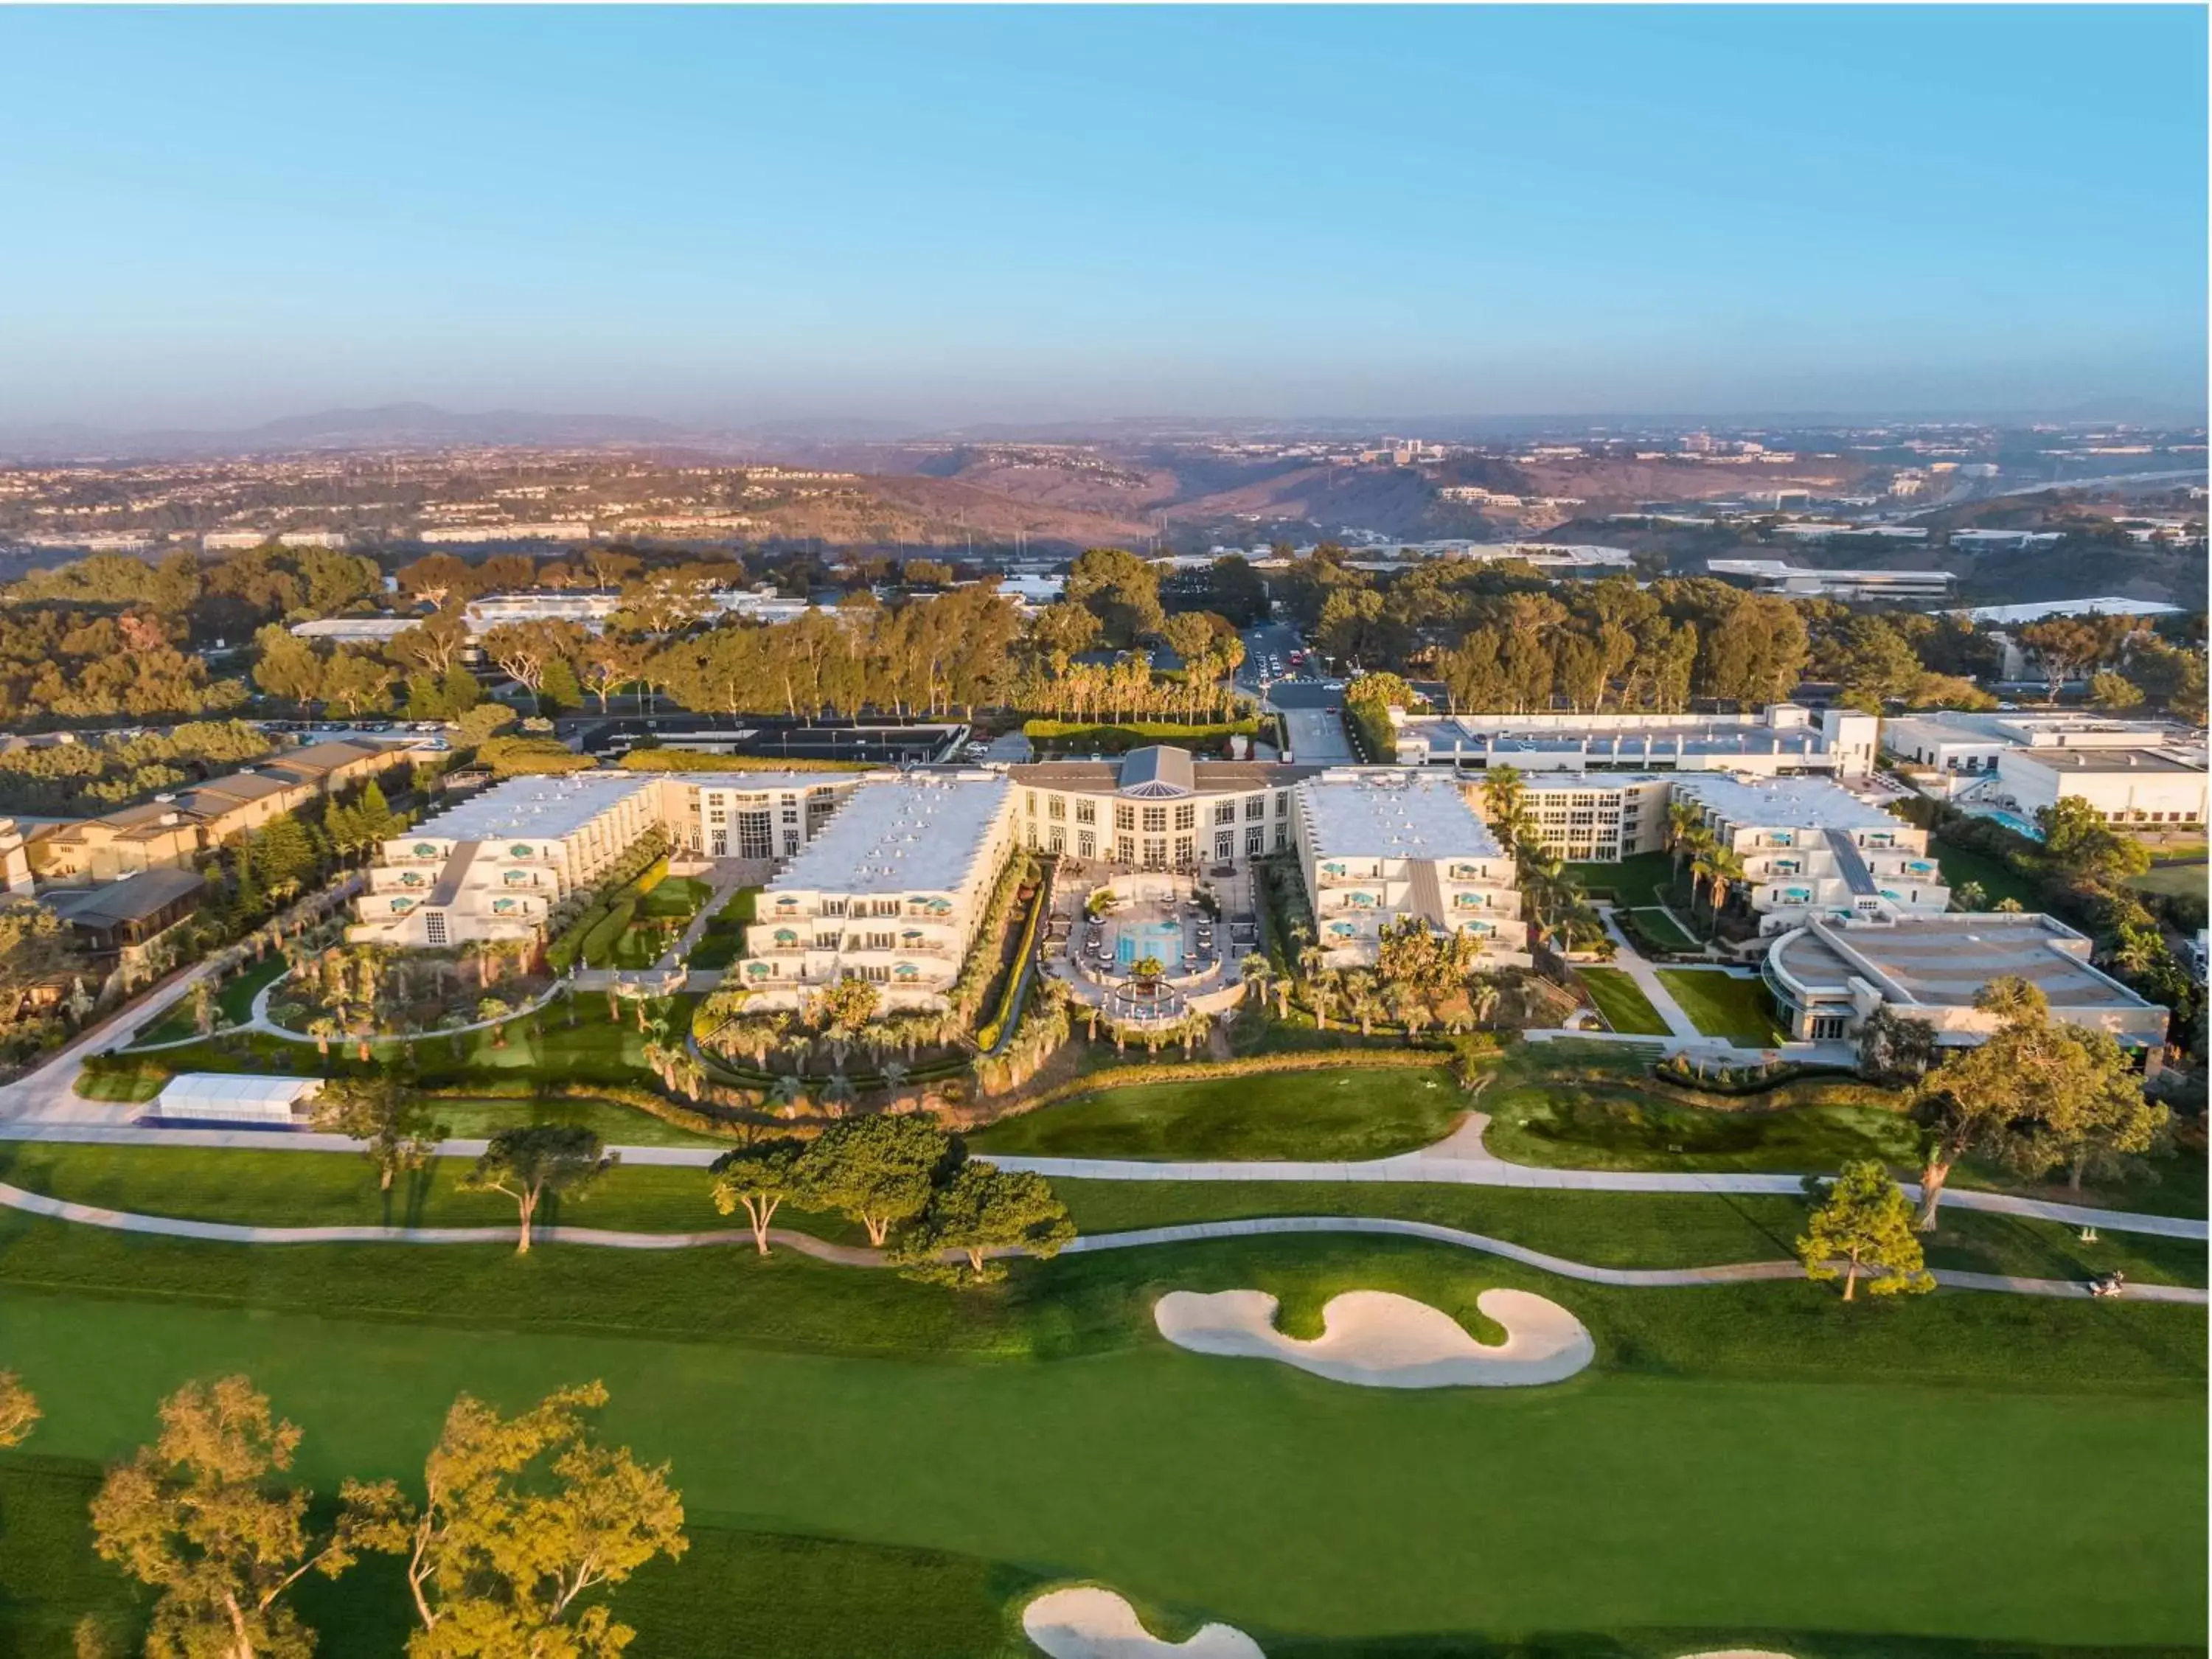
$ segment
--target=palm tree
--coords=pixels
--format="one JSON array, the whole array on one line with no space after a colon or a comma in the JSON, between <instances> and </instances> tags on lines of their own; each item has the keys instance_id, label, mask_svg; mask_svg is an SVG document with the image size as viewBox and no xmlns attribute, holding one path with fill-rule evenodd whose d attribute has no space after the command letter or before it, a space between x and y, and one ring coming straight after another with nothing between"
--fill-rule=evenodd
<instances>
[{"instance_id":1,"label":"palm tree","mask_svg":"<svg viewBox=\"0 0 2212 1659\"><path fill-rule=\"evenodd\" d=\"M1335 969L1323 968L1308 975L1306 983L1308 997L1314 1009L1317 1030L1327 1030L1328 1011L1336 1000L1342 984L1342 977Z\"/></svg>"},{"instance_id":2,"label":"palm tree","mask_svg":"<svg viewBox=\"0 0 2212 1659\"><path fill-rule=\"evenodd\" d=\"M805 1094L804 1085L798 1074L778 1077L770 1091L786 1117L796 1115L798 1107Z\"/></svg>"},{"instance_id":3,"label":"palm tree","mask_svg":"<svg viewBox=\"0 0 2212 1659\"><path fill-rule=\"evenodd\" d=\"M1733 848L1717 844L1700 853L1697 864L1693 864L1693 873L1701 873L1711 885L1711 912L1716 926L1734 884L1745 878L1744 862Z\"/></svg>"},{"instance_id":4,"label":"palm tree","mask_svg":"<svg viewBox=\"0 0 2212 1659\"><path fill-rule=\"evenodd\" d=\"M1243 984L1263 1000L1267 998L1273 979L1272 963L1264 954L1255 951L1246 955L1239 963L1239 976Z\"/></svg>"},{"instance_id":5,"label":"palm tree","mask_svg":"<svg viewBox=\"0 0 2212 1659\"><path fill-rule=\"evenodd\" d=\"M511 1012L507 1003L495 996L481 999L477 1010L479 1022L492 1023L492 1047L506 1047L506 1031L503 1022Z\"/></svg>"},{"instance_id":6,"label":"palm tree","mask_svg":"<svg viewBox=\"0 0 2212 1659\"><path fill-rule=\"evenodd\" d=\"M1528 897L1540 934L1548 938L1554 918L1573 903L1580 890L1569 871L1556 855L1539 848L1533 848L1527 854L1520 875L1522 891Z\"/></svg>"},{"instance_id":7,"label":"palm tree","mask_svg":"<svg viewBox=\"0 0 2212 1659\"><path fill-rule=\"evenodd\" d=\"M1672 855L1674 872L1679 876L1685 858L1697 852L1699 837L1710 842L1710 832L1705 830L1700 809L1687 800L1674 800L1668 805L1665 832L1665 844Z\"/></svg>"},{"instance_id":8,"label":"palm tree","mask_svg":"<svg viewBox=\"0 0 2212 1659\"><path fill-rule=\"evenodd\" d=\"M1420 1030L1434 1018L1426 1001L1413 987L1404 985L1394 987L1389 996L1389 1006L1392 1015L1406 1030L1409 1043L1417 1042Z\"/></svg>"},{"instance_id":9,"label":"palm tree","mask_svg":"<svg viewBox=\"0 0 2212 1659\"><path fill-rule=\"evenodd\" d=\"M1978 911L1984 908L1988 903L1986 890L1978 882L1968 881L1953 890L1952 902L1954 908L1962 912Z\"/></svg>"},{"instance_id":10,"label":"palm tree","mask_svg":"<svg viewBox=\"0 0 2212 1659\"><path fill-rule=\"evenodd\" d=\"M881 1067L881 1079L886 1093L895 1098L902 1091L909 1074L908 1066L896 1060L884 1061Z\"/></svg>"},{"instance_id":11,"label":"palm tree","mask_svg":"<svg viewBox=\"0 0 2212 1659\"><path fill-rule=\"evenodd\" d=\"M1345 993L1347 1013L1358 1022L1363 1037L1371 1036L1373 1021L1384 1009L1373 974L1364 969L1354 969L1345 975Z\"/></svg>"},{"instance_id":12,"label":"palm tree","mask_svg":"<svg viewBox=\"0 0 2212 1659\"><path fill-rule=\"evenodd\" d=\"M1507 764L1486 769L1480 788L1486 818L1504 851L1516 854L1531 826L1528 817L1524 785L1520 770Z\"/></svg>"},{"instance_id":13,"label":"palm tree","mask_svg":"<svg viewBox=\"0 0 2212 1659\"><path fill-rule=\"evenodd\" d=\"M307 1027L307 1033L316 1039L319 1054L326 1058L329 1054L330 1038L343 1034L343 1028L336 1018L326 1015L311 1021Z\"/></svg>"}]
</instances>

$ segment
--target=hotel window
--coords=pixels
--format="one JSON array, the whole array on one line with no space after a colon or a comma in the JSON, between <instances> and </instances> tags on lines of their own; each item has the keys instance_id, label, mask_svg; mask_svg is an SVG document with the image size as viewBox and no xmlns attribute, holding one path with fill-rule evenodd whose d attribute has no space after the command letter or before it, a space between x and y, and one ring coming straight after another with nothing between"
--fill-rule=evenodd
<instances>
[{"instance_id":1,"label":"hotel window","mask_svg":"<svg viewBox=\"0 0 2212 1659\"><path fill-rule=\"evenodd\" d=\"M1278 823L1275 827L1274 835L1274 851L1280 852L1288 850L1290 844L1290 833L1287 823Z\"/></svg>"},{"instance_id":2,"label":"hotel window","mask_svg":"<svg viewBox=\"0 0 2212 1659\"><path fill-rule=\"evenodd\" d=\"M821 902L820 908L823 915L830 916L842 916L846 915L848 902L846 898L841 897L824 897Z\"/></svg>"},{"instance_id":3,"label":"hotel window","mask_svg":"<svg viewBox=\"0 0 2212 1659\"><path fill-rule=\"evenodd\" d=\"M1077 854L1080 860L1090 860L1096 856L1096 839L1093 833L1087 831L1079 831Z\"/></svg>"},{"instance_id":4,"label":"hotel window","mask_svg":"<svg viewBox=\"0 0 2212 1659\"><path fill-rule=\"evenodd\" d=\"M1025 802L1024 810L1027 816L1033 817L1036 816L1036 797L1035 790L1025 791Z\"/></svg>"},{"instance_id":5,"label":"hotel window","mask_svg":"<svg viewBox=\"0 0 2212 1659\"><path fill-rule=\"evenodd\" d=\"M1177 864L1185 865L1192 863L1195 858L1194 838L1188 835L1176 837L1175 847L1175 858Z\"/></svg>"},{"instance_id":6,"label":"hotel window","mask_svg":"<svg viewBox=\"0 0 2212 1659\"><path fill-rule=\"evenodd\" d=\"M1246 853L1249 858L1261 856L1265 850L1265 831L1261 827L1248 828L1246 837Z\"/></svg>"},{"instance_id":7,"label":"hotel window","mask_svg":"<svg viewBox=\"0 0 2212 1659\"><path fill-rule=\"evenodd\" d=\"M726 812L719 808L709 811L708 817L708 823L712 825L722 825L727 823Z\"/></svg>"},{"instance_id":8,"label":"hotel window","mask_svg":"<svg viewBox=\"0 0 2212 1659\"><path fill-rule=\"evenodd\" d=\"M1214 807L1213 820L1216 824L1232 824L1236 819L1236 806L1233 800L1224 800Z\"/></svg>"},{"instance_id":9,"label":"hotel window","mask_svg":"<svg viewBox=\"0 0 2212 1659\"><path fill-rule=\"evenodd\" d=\"M1065 852L1066 831L1062 826L1055 824L1049 827L1048 835L1048 849L1054 854Z\"/></svg>"},{"instance_id":10,"label":"hotel window","mask_svg":"<svg viewBox=\"0 0 2212 1659\"><path fill-rule=\"evenodd\" d=\"M878 898L872 901L871 914L879 916L897 916L901 911L901 902L896 897L885 899Z\"/></svg>"},{"instance_id":11,"label":"hotel window","mask_svg":"<svg viewBox=\"0 0 2212 1659\"><path fill-rule=\"evenodd\" d=\"M1164 832L1168 826L1168 814L1165 807L1147 807L1143 810L1142 829L1147 832Z\"/></svg>"},{"instance_id":12,"label":"hotel window","mask_svg":"<svg viewBox=\"0 0 2212 1659\"><path fill-rule=\"evenodd\" d=\"M738 816L738 849L740 858L767 859L774 854L773 829L767 811L741 812Z\"/></svg>"},{"instance_id":13,"label":"hotel window","mask_svg":"<svg viewBox=\"0 0 2212 1659\"><path fill-rule=\"evenodd\" d=\"M1194 805L1181 805L1175 809L1174 827L1178 830L1188 830L1194 827L1196 809Z\"/></svg>"},{"instance_id":14,"label":"hotel window","mask_svg":"<svg viewBox=\"0 0 2212 1659\"><path fill-rule=\"evenodd\" d=\"M1048 817L1054 820L1064 820L1066 817L1066 801L1064 797L1053 795L1048 798Z\"/></svg>"},{"instance_id":15,"label":"hotel window","mask_svg":"<svg viewBox=\"0 0 2212 1659\"><path fill-rule=\"evenodd\" d=\"M443 946L448 943L446 915L443 911L426 911L424 917L426 938L428 944L434 946Z\"/></svg>"},{"instance_id":16,"label":"hotel window","mask_svg":"<svg viewBox=\"0 0 2212 1659\"><path fill-rule=\"evenodd\" d=\"M825 951L835 951L840 948L842 942L842 934L837 933L817 933L813 941L814 948Z\"/></svg>"},{"instance_id":17,"label":"hotel window","mask_svg":"<svg viewBox=\"0 0 2212 1659\"><path fill-rule=\"evenodd\" d=\"M1230 862L1234 858L1234 831L1218 832L1215 837L1215 858L1218 862Z\"/></svg>"},{"instance_id":18,"label":"hotel window","mask_svg":"<svg viewBox=\"0 0 2212 1659\"><path fill-rule=\"evenodd\" d=\"M1115 842L1115 857L1118 861L1127 864L1133 864L1135 860L1135 842L1133 836L1122 836L1117 837Z\"/></svg>"},{"instance_id":19,"label":"hotel window","mask_svg":"<svg viewBox=\"0 0 2212 1659\"><path fill-rule=\"evenodd\" d=\"M1134 830L1135 826L1135 809L1128 805L1116 804L1115 810L1115 826L1119 830Z\"/></svg>"},{"instance_id":20,"label":"hotel window","mask_svg":"<svg viewBox=\"0 0 2212 1659\"><path fill-rule=\"evenodd\" d=\"M1096 804L1089 799L1078 799L1075 807L1075 821L1079 823L1093 823L1096 820Z\"/></svg>"},{"instance_id":21,"label":"hotel window","mask_svg":"<svg viewBox=\"0 0 2212 1659\"><path fill-rule=\"evenodd\" d=\"M891 932L871 933L866 935L866 948L873 951L890 951L896 947L896 937Z\"/></svg>"},{"instance_id":22,"label":"hotel window","mask_svg":"<svg viewBox=\"0 0 2212 1659\"><path fill-rule=\"evenodd\" d=\"M1277 791L1275 797L1275 811L1278 817L1286 817L1290 809L1290 798L1288 791Z\"/></svg>"},{"instance_id":23,"label":"hotel window","mask_svg":"<svg viewBox=\"0 0 2212 1659\"><path fill-rule=\"evenodd\" d=\"M1249 821L1263 819L1266 813L1266 800L1263 795L1255 795L1245 799L1244 817Z\"/></svg>"}]
</instances>

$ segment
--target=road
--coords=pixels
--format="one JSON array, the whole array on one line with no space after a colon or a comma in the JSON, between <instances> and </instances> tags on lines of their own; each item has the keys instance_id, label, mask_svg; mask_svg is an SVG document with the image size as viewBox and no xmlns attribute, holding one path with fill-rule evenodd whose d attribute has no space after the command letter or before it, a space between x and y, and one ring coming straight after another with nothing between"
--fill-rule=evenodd
<instances>
[{"instance_id":1,"label":"road","mask_svg":"<svg viewBox=\"0 0 2212 1659\"><path fill-rule=\"evenodd\" d=\"M1265 699L1266 706L1283 714L1288 731L1290 753L1299 763L1341 764L1356 761L1340 719L1341 688L1332 690L1319 670L1289 671L1290 653L1304 647L1297 630L1287 623L1270 623L1244 631L1246 659L1237 674L1240 688ZM1286 671L1278 675L1270 672L1271 659Z\"/></svg>"}]
</instances>

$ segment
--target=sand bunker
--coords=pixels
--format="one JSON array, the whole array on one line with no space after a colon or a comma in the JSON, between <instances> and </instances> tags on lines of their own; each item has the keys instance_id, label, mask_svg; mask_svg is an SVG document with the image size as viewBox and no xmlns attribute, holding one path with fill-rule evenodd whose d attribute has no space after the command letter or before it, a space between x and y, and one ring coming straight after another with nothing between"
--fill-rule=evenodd
<instances>
[{"instance_id":1,"label":"sand bunker","mask_svg":"<svg viewBox=\"0 0 2212 1659\"><path fill-rule=\"evenodd\" d=\"M1128 1602L1115 1591L1097 1587L1076 1587L1051 1591L1029 1602L1023 1613L1023 1629L1035 1645L1054 1659L1153 1659L1163 1655L1182 1659L1266 1659L1261 1649L1250 1638L1231 1626L1207 1623L1187 1641L1178 1644L1160 1639L1148 1632Z\"/></svg>"},{"instance_id":2,"label":"sand bunker","mask_svg":"<svg viewBox=\"0 0 2212 1659\"><path fill-rule=\"evenodd\" d=\"M1171 1292L1156 1303L1155 1319L1161 1334L1176 1345L1202 1353L1275 1359L1331 1380L1372 1387L1525 1386L1559 1382L1589 1366L1595 1354L1590 1334L1568 1310L1547 1298L1517 1290L1492 1289L1478 1297L1478 1309L1508 1332L1508 1341L1496 1347L1480 1343L1441 1309L1393 1293L1367 1291L1344 1292L1323 1309L1324 1334L1310 1342L1287 1338L1275 1328L1275 1297L1253 1289L1212 1293Z\"/></svg>"}]
</instances>

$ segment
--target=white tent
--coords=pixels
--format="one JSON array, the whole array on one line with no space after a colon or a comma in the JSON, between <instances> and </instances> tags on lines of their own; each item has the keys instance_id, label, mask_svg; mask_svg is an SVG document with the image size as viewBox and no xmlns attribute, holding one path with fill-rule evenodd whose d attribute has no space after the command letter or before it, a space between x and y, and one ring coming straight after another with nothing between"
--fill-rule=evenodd
<instances>
[{"instance_id":1,"label":"white tent","mask_svg":"<svg viewBox=\"0 0 2212 1659\"><path fill-rule=\"evenodd\" d=\"M173 1078L143 1116L147 1121L180 1121L258 1127L292 1127L299 1110L321 1090L324 1079L189 1072Z\"/></svg>"}]
</instances>

